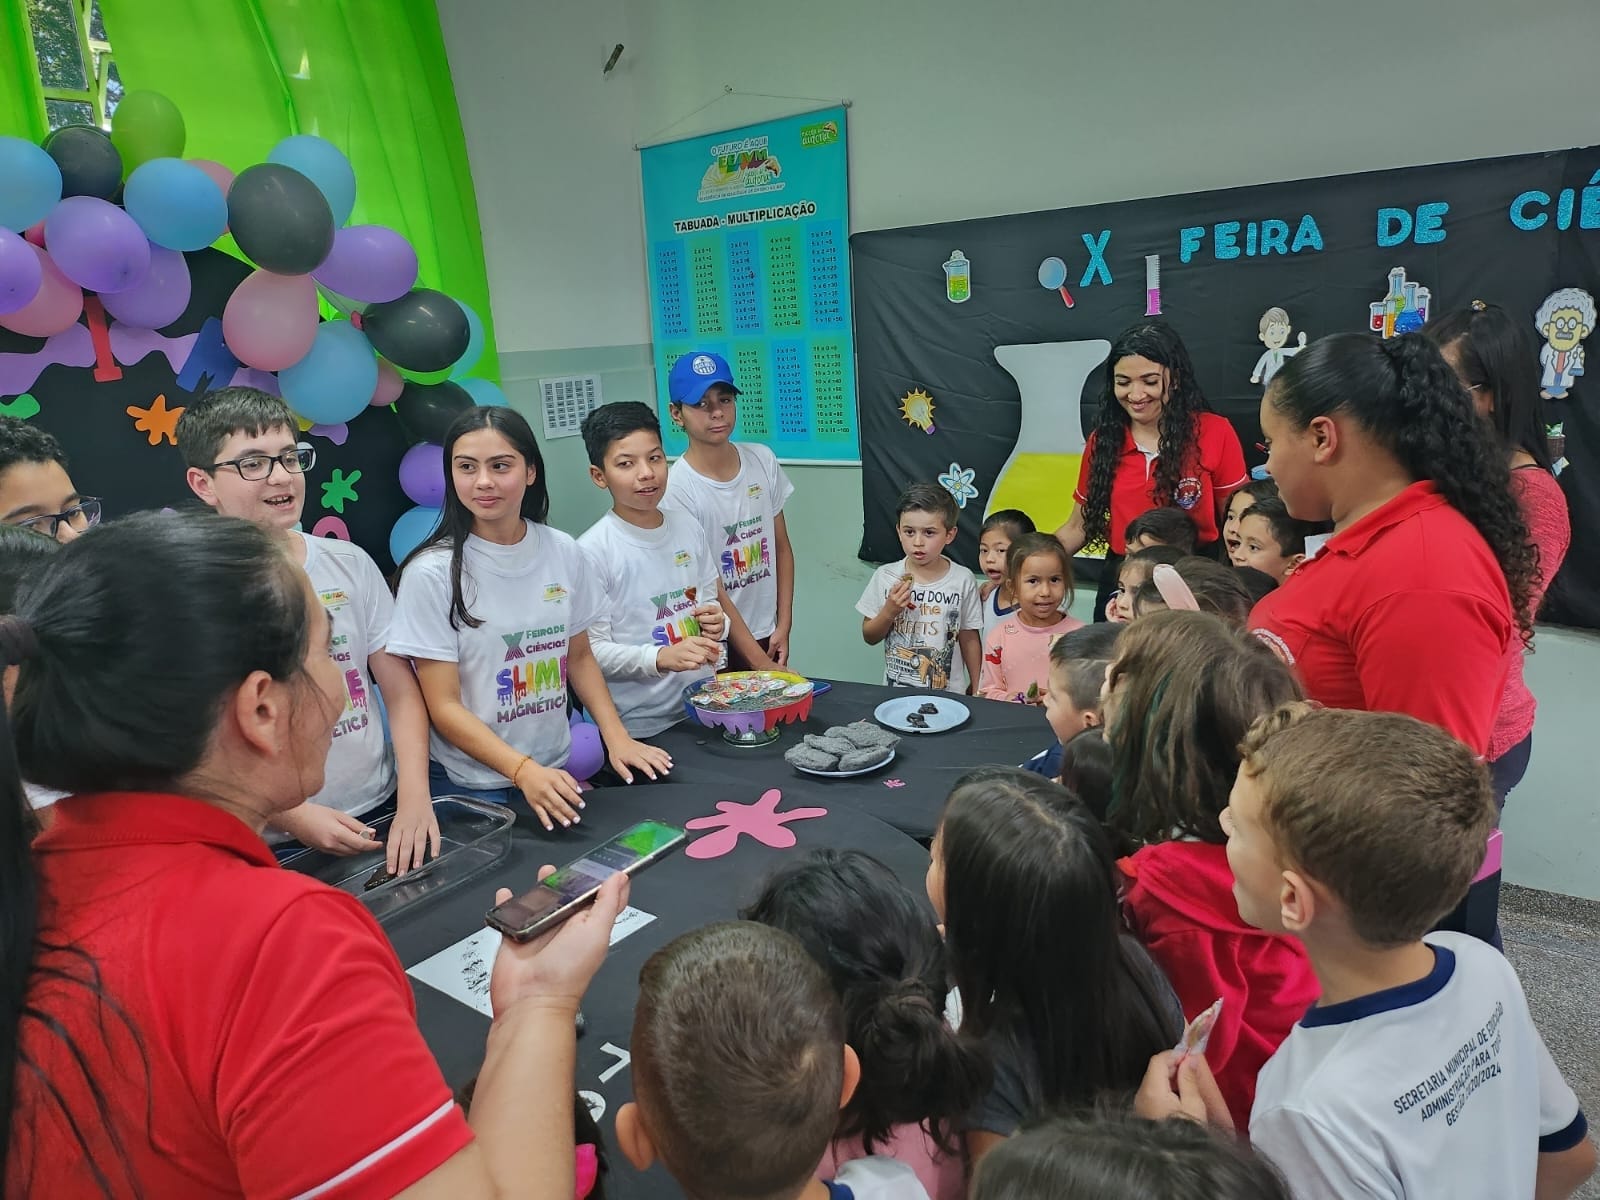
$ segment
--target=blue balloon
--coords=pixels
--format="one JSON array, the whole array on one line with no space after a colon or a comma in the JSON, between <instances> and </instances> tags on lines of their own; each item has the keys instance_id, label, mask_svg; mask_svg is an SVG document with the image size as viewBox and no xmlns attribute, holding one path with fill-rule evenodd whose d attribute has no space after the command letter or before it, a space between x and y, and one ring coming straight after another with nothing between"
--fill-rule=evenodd
<instances>
[{"instance_id":1,"label":"blue balloon","mask_svg":"<svg viewBox=\"0 0 1600 1200\"><path fill-rule=\"evenodd\" d=\"M458 380L460 385L472 398L475 405L491 407L510 407L509 400L499 386L488 380L477 378Z\"/></svg>"},{"instance_id":2,"label":"blue balloon","mask_svg":"<svg viewBox=\"0 0 1600 1200\"><path fill-rule=\"evenodd\" d=\"M468 346L450 370L449 378L459 381L475 366L483 354L485 343L485 332L481 320L473 310L462 301L456 300L455 303L459 306L466 317L469 329Z\"/></svg>"},{"instance_id":3,"label":"blue balloon","mask_svg":"<svg viewBox=\"0 0 1600 1200\"><path fill-rule=\"evenodd\" d=\"M392 559L398 564L436 529L442 516L442 509L417 506L408 510L398 518L391 530L389 544Z\"/></svg>"},{"instance_id":4,"label":"blue balloon","mask_svg":"<svg viewBox=\"0 0 1600 1200\"><path fill-rule=\"evenodd\" d=\"M311 350L297 363L279 371L278 377L283 399L298 415L317 424L336 425L353 419L368 406L378 383L377 358L365 335L346 320L335 320L319 325Z\"/></svg>"},{"instance_id":5,"label":"blue balloon","mask_svg":"<svg viewBox=\"0 0 1600 1200\"><path fill-rule=\"evenodd\" d=\"M178 158L161 158L148 161L136 168L126 181L123 206L153 244L179 251L195 251L209 246L224 233L228 220L228 204L217 184L200 168Z\"/></svg>"},{"instance_id":6,"label":"blue balloon","mask_svg":"<svg viewBox=\"0 0 1600 1200\"><path fill-rule=\"evenodd\" d=\"M45 218L62 196L62 176L56 161L38 145L17 137L0 136L0 226L21 233Z\"/></svg>"},{"instance_id":7,"label":"blue balloon","mask_svg":"<svg viewBox=\"0 0 1600 1200\"><path fill-rule=\"evenodd\" d=\"M344 225L352 213L356 195L356 181L353 169L347 157L329 141L315 135L303 134L283 139L273 148L268 157L269 162L292 168L311 180L328 201L336 227Z\"/></svg>"}]
</instances>

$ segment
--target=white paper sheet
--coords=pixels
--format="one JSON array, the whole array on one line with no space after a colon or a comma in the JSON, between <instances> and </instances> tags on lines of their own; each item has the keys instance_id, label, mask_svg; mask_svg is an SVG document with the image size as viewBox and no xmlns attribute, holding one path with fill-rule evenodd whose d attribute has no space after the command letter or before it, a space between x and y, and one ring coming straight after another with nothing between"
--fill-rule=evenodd
<instances>
[{"instance_id":1,"label":"white paper sheet","mask_svg":"<svg viewBox=\"0 0 1600 1200\"><path fill-rule=\"evenodd\" d=\"M485 927L410 968L407 974L489 1017L493 1017L489 988L491 971L501 936L498 931ZM628 906L618 916L610 937L612 946L655 920L655 915Z\"/></svg>"}]
</instances>

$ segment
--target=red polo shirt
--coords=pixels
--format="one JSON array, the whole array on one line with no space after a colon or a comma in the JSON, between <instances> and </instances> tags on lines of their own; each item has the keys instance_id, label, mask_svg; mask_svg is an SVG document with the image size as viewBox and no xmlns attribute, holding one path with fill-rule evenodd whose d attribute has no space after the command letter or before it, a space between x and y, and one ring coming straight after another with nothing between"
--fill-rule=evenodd
<instances>
[{"instance_id":1,"label":"red polo shirt","mask_svg":"<svg viewBox=\"0 0 1600 1200\"><path fill-rule=\"evenodd\" d=\"M1334 708L1405 713L1444 728L1481 755L1487 750L1506 675L1506 650L1517 631L1503 574L1487 543L1462 514L1449 505L1432 482L1420 482L1332 537L1320 552L1256 605L1250 619L1251 628L1294 668L1310 698Z\"/></svg>"},{"instance_id":2,"label":"red polo shirt","mask_svg":"<svg viewBox=\"0 0 1600 1200\"><path fill-rule=\"evenodd\" d=\"M62 947L37 958L27 1002L70 1030L127 1155L124 1167L71 1051L37 1019L21 1021L21 1046L62 1094L89 1151L80 1148L67 1118L27 1071L19 1069L7 1195L63 1196L100 1195L89 1162L105 1173L115 1194L139 1193L164 1200L246 1196L268 1200L313 1194L323 1200L394 1196L470 1143L472 1136L415 1024L414 1000L400 964L377 924L356 899L277 866L261 839L236 818L200 801L169 795L123 793L72 797L57 803L55 823L35 843L41 887L41 940ZM50 967L84 979L91 959L105 1000L49 974Z\"/></svg>"},{"instance_id":3,"label":"red polo shirt","mask_svg":"<svg viewBox=\"0 0 1600 1200\"><path fill-rule=\"evenodd\" d=\"M1165 505L1181 507L1195 522L1198 544L1204 545L1218 540L1217 506L1248 480L1241 444L1231 422L1214 413L1200 413L1196 452L1186 466L1172 498L1158 497L1155 492L1155 473L1159 455L1148 456L1136 446L1131 429L1127 428L1113 478L1108 535L1111 553L1125 554L1125 529L1132 520L1152 508ZM1084 452L1074 497L1079 504L1085 503L1096 434L1090 433Z\"/></svg>"}]
</instances>

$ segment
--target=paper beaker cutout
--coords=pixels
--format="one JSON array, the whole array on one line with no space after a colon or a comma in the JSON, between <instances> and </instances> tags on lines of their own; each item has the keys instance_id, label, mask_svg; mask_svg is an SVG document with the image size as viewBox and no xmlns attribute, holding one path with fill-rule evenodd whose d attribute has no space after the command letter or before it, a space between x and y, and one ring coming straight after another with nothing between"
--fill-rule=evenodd
<instances>
[{"instance_id":1,"label":"paper beaker cutout","mask_svg":"<svg viewBox=\"0 0 1600 1200\"><path fill-rule=\"evenodd\" d=\"M1041 261L1038 270L1038 280L1041 287L1059 292L1066 307L1070 309L1074 307L1074 301L1066 286L1067 270L1064 260L1052 256Z\"/></svg>"},{"instance_id":2,"label":"paper beaker cutout","mask_svg":"<svg viewBox=\"0 0 1600 1200\"><path fill-rule=\"evenodd\" d=\"M1066 521L1074 508L1073 493L1085 446L1080 409L1082 388L1091 373L1104 361L1112 346L1104 339L996 346L995 360L1016 379L1021 395L1021 419L1016 444L998 474L986 500L985 514L1016 506L1029 514L1040 530L1053 531Z\"/></svg>"}]
</instances>

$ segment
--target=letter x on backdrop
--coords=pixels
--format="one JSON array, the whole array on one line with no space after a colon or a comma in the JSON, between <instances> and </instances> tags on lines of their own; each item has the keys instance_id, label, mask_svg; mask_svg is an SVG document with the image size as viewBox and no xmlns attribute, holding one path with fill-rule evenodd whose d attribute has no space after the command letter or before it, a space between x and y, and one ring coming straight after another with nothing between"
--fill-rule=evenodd
<instances>
[{"instance_id":1,"label":"letter x on backdrop","mask_svg":"<svg viewBox=\"0 0 1600 1200\"><path fill-rule=\"evenodd\" d=\"M1252 467L1262 464L1258 410L1266 381L1306 339L1354 329L1390 337L1480 298L1523 316L1540 357L1546 421L1572 518L1573 546L1545 608L1547 620L1600 628L1600 382L1584 375L1585 339L1595 333L1600 277L1600 146L1558 152L1342 176L857 234L851 240L865 521L860 557L881 563L901 556L892 516L895 496L910 481L940 483L962 506L955 556L975 564L977 532L987 511L1019 506L1047 531L1067 519L1086 432L1093 427L1110 338L1147 315L1169 322L1182 333L1211 407L1234 422Z\"/></svg>"}]
</instances>

